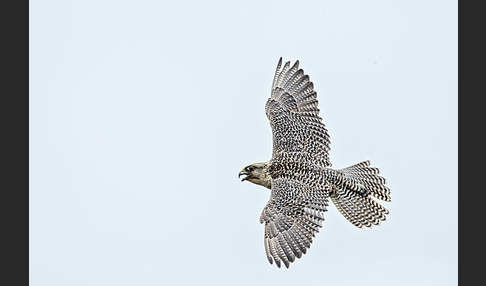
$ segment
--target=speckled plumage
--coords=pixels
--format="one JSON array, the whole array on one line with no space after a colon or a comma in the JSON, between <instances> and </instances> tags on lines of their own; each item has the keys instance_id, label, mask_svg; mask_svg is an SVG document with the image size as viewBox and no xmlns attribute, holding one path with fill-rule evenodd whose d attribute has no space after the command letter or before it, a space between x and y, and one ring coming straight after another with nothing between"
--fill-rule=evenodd
<instances>
[{"instance_id":1,"label":"speckled plumage","mask_svg":"<svg viewBox=\"0 0 486 286\"><path fill-rule=\"evenodd\" d=\"M306 253L322 224L330 199L348 221L358 227L377 225L386 219L388 210L376 202L372 197L386 201L391 201L389 189L384 178L380 176L378 168L371 167L368 160L343 169L332 169L329 157L330 141L328 132L319 115L317 94L310 79L299 66L299 60L292 65L288 62L283 65L280 58L274 77L271 94L266 104L265 110L273 131L273 148L272 159L268 162L249 165L239 175L246 175L244 179L271 189L271 197L260 217L260 222L265 224L264 246L269 263L275 262L278 267L283 263L286 267Z\"/></svg>"}]
</instances>

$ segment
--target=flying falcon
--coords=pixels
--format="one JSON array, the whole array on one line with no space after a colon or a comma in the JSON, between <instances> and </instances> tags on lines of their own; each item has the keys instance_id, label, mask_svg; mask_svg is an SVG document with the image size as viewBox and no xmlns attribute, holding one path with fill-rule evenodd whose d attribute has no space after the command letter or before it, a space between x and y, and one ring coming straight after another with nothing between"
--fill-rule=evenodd
<instances>
[{"instance_id":1,"label":"flying falcon","mask_svg":"<svg viewBox=\"0 0 486 286\"><path fill-rule=\"evenodd\" d=\"M313 239L321 227L329 202L329 198L346 219L357 227L370 227L386 220L388 210L374 200L391 201L390 191L384 178L379 175L379 168L371 167L369 160L341 169L333 169L329 158L330 140L328 132L319 114L317 95L312 82L299 66L299 60L292 65L288 61L283 65L280 57L275 74L270 97L265 108L273 133L273 149L271 161L248 165L238 175L243 177L242 181L248 181L265 187L271 190L271 196L260 217L260 222L265 223L264 242L267 258L271 264L275 263L280 268L282 263L287 267L309 249Z\"/></svg>"}]
</instances>

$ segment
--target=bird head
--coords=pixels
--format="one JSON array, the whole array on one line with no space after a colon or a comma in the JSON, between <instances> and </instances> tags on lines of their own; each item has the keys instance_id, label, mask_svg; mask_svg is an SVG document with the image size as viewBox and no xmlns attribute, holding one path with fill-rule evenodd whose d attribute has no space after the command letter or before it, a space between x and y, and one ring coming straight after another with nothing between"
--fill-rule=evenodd
<instances>
[{"instance_id":1,"label":"bird head","mask_svg":"<svg viewBox=\"0 0 486 286\"><path fill-rule=\"evenodd\" d=\"M244 176L241 181L249 181L255 184L264 186L268 188L271 188L271 179L269 174L268 173L268 163L255 163L245 167L239 174L238 177Z\"/></svg>"}]
</instances>

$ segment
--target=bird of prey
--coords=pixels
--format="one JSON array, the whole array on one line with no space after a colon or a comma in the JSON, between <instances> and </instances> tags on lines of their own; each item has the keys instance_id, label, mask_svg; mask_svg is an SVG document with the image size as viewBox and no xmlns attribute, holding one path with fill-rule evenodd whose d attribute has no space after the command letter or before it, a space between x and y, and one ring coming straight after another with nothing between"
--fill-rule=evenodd
<instances>
[{"instance_id":1,"label":"bird of prey","mask_svg":"<svg viewBox=\"0 0 486 286\"><path fill-rule=\"evenodd\" d=\"M273 135L273 147L272 158L268 162L249 164L237 176L244 176L242 180L266 187L271 190L270 198L261 215L260 222L265 223L264 240L266 255L271 264L275 263L280 268L282 263L287 267L309 249L313 239L321 227L330 199L343 216L356 227L370 227L384 221L389 211L374 200L391 201L390 192L383 177L379 175L379 168L371 167L369 161L364 161L342 169L333 169L329 158L330 138L327 130L320 117L316 92L310 79L299 66L299 60L292 65L289 61L282 66L282 58L280 58L275 73L270 97L266 103L265 110L271 126Z\"/></svg>"}]
</instances>

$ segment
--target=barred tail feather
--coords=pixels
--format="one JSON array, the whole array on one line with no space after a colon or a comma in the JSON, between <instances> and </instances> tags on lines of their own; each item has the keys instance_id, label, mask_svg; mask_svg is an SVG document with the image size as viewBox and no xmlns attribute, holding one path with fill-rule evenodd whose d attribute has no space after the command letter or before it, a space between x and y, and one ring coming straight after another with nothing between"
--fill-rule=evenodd
<instances>
[{"instance_id":1,"label":"barred tail feather","mask_svg":"<svg viewBox=\"0 0 486 286\"><path fill-rule=\"evenodd\" d=\"M340 170L344 175L347 180L354 184L359 186L362 190L368 192L375 197L381 200L387 201L387 202L391 201L390 190L386 185L386 179L379 175L379 169L374 167L370 167L370 161L364 161L362 162Z\"/></svg>"},{"instance_id":2,"label":"barred tail feather","mask_svg":"<svg viewBox=\"0 0 486 286\"><path fill-rule=\"evenodd\" d=\"M334 204L344 217L354 225L360 228L364 227L370 227L374 225L379 225L381 221L385 221L389 211L374 200L371 196L384 201L391 201L390 190L386 185L386 181L383 177L379 176L379 168L370 167L370 161L365 161L345 168L338 170L343 176L343 181L341 186L333 186L330 193L330 197Z\"/></svg>"}]
</instances>

